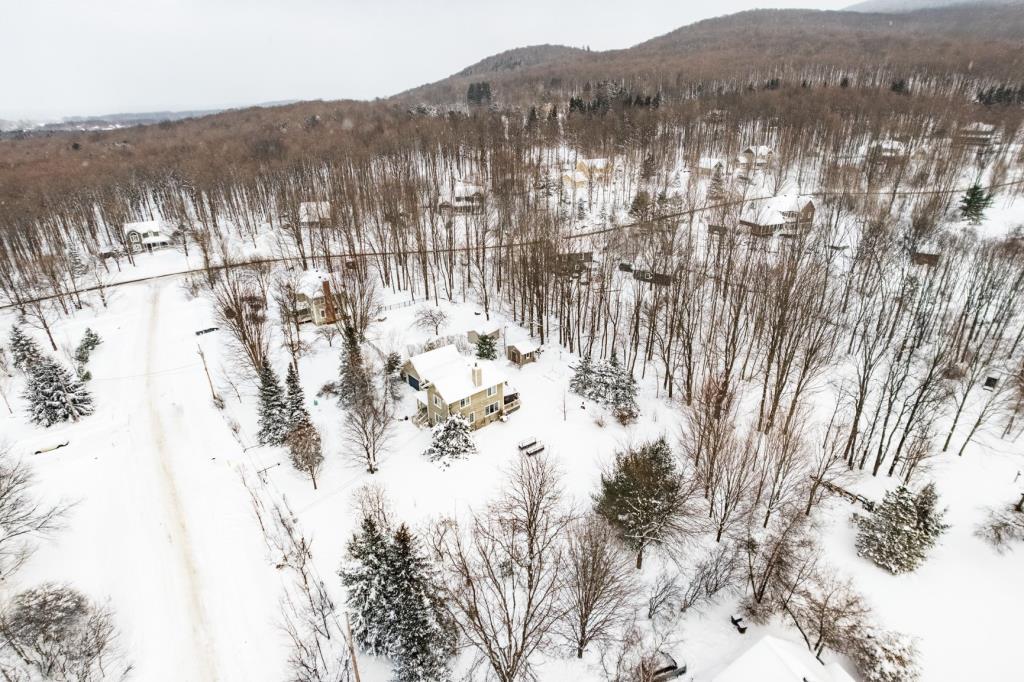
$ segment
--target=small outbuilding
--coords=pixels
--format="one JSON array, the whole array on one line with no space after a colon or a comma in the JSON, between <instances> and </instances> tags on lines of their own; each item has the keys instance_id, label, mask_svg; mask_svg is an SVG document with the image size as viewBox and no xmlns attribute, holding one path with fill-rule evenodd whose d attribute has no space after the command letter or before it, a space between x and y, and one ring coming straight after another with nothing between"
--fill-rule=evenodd
<instances>
[{"instance_id":1,"label":"small outbuilding","mask_svg":"<svg viewBox=\"0 0 1024 682\"><path fill-rule=\"evenodd\" d=\"M538 359L540 352L540 346L533 341L527 340L513 343L507 346L507 356L510 361L520 367L534 362Z\"/></svg>"},{"instance_id":2,"label":"small outbuilding","mask_svg":"<svg viewBox=\"0 0 1024 682\"><path fill-rule=\"evenodd\" d=\"M481 337L488 337L496 341L500 336L500 325L493 321L483 321L467 331L467 338L470 343L477 344Z\"/></svg>"}]
</instances>

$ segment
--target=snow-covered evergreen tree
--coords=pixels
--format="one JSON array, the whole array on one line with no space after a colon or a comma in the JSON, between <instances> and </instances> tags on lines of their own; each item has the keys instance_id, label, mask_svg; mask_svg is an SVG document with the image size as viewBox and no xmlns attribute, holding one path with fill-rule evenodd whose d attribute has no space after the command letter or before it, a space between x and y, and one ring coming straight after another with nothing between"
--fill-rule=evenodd
<instances>
[{"instance_id":1,"label":"snow-covered evergreen tree","mask_svg":"<svg viewBox=\"0 0 1024 682\"><path fill-rule=\"evenodd\" d=\"M431 461L439 462L445 467L449 465L452 460L461 459L476 452L476 446L471 434L472 430L468 420L461 415L453 414L446 420L437 424L432 431L432 442L424 454Z\"/></svg>"},{"instance_id":2,"label":"snow-covered evergreen tree","mask_svg":"<svg viewBox=\"0 0 1024 682\"><path fill-rule=\"evenodd\" d=\"M277 377L269 363L265 361L259 372L259 397L260 401L259 410L259 430L257 438L261 444L270 445L280 445L284 443L289 431L288 411L283 392Z\"/></svg>"},{"instance_id":3,"label":"snow-covered evergreen tree","mask_svg":"<svg viewBox=\"0 0 1024 682\"><path fill-rule=\"evenodd\" d=\"M84 333L75 353L75 361L82 365L87 363L93 350L101 343L101 339L91 328L87 328Z\"/></svg>"},{"instance_id":4,"label":"snow-covered evergreen tree","mask_svg":"<svg viewBox=\"0 0 1024 682\"><path fill-rule=\"evenodd\" d=\"M42 357L42 352L34 340L23 331L21 324L15 324L10 331L10 350L14 367L24 372L29 372L34 364L40 361Z\"/></svg>"},{"instance_id":5,"label":"snow-covered evergreen tree","mask_svg":"<svg viewBox=\"0 0 1024 682\"><path fill-rule=\"evenodd\" d=\"M590 397L594 384L594 365L589 355L581 358L579 364L575 366L574 373L569 385L571 391L585 397Z\"/></svg>"},{"instance_id":6,"label":"snow-covered evergreen tree","mask_svg":"<svg viewBox=\"0 0 1024 682\"><path fill-rule=\"evenodd\" d=\"M636 382L631 372L626 367L616 364L610 364L611 370L610 374L611 384L605 387L605 401L612 407L618 420L622 423L627 423L635 420L639 413L639 409L636 401L637 389Z\"/></svg>"},{"instance_id":7,"label":"snow-covered evergreen tree","mask_svg":"<svg viewBox=\"0 0 1024 682\"><path fill-rule=\"evenodd\" d=\"M431 579L428 563L410 530L403 523L394 535L387 552L387 592L391 610L391 621L389 625L390 653L393 664L393 681L398 682L441 682L450 678L447 662L454 652L454 631L441 606L439 597Z\"/></svg>"},{"instance_id":8,"label":"snow-covered evergreen tree","mask_svg":"<svg viewBox=\"0 0 1024 682\"><path fill-rule=\"evenodd\" d=\"M497 351L495 341L492 337L485 335L479 337L476 346L476 354L478 359L495 360L497 357Z\"/></svg>"},{"instance_id":9,"label":"snow-covered evergreen tree","mask_svg":"<svg viewBox=\"0 0 1024 682\"><path fill-rule=\"evenodd\" d=\"M30 418L33 422L47 427L60 422L75 421L92 413L94 409L91 396L81 381L68 370L51 358L40 358L31 368L29 379L25 388L24 395L29 404Z\"/></svg>"},{"instance_id":10,"label":"snow-covered evergreen tree","mask_svg":"<svg viewBox=\"0 0 1024 682\"><path fill-rule=\"evenodd\" d=\"M943 521L944 512L937 509L937 497L933 484L929 484L916 496L903 485L889 492L871 515L857 518L859 529L856 544L859 555L869 558L877 564L895 574L913 571L922 563L927 553L947 528Z\"/></svg>"},{"instance_id":11,"label":"snow-covered evergreen tree","mask_svg":"<svg viewBox=\"0 0 1024 682\"><path fill-rule=\"evenodd\" d=\"M289 364L285 385L286 397L285 397L287 420L287 428L289 433L299 427L310 424L310 416L305 406L305 399L303 390L299 381L299 377L294 364Z\"/></svg>"},{"instance_id":12,"label":"snow-covered evergreen tree","mask_svg":"<svg viewBox=\"0 0 1024 682\"><path fill-rule=\"evenodd\" d=\"M369 389L370 379L364 362L356 333L346 326L340 365L339 396L339 403L343 408L347 408L364 396Z\"/></svg>"},{"instance_id":13,"label":"snow-covered evergreen tree","mask_svg":"<svg viewBox=\"0 0 1024 682\"><path fill-rule=\"evenodd\" d=\"M88 271L88 266L80 248L77 243L72 242L68 250L68 263L69 271L73 277L78 278L84 276Z\"/></svg>"},{"instance_id":14,"label":"snow-covered evergreen tree","mask_svg":"<svg viewBox=\"0 0 1024 682\"><path fill-rule=\"evenodd\" d=\"M361 651L374 655L388 655L392 649L389 628L391 608L387 586L388 541L384 532L372 518L364 517L360 530L348 544L346 560L338 573L347 592L347 609L350 616L353 636Z\"/></svg>"},{"instance_id":15,"label":"snow-covered evergreen tree","mask_svg":"<svg viewBox=\"0 0 1024 682\"><path fill-rule=\"evenodd\" d=\"M984 190L979 183L975 183L967 191L961 199L960 206L961 213L964 219L968 220L971 224L976 225L980 223L984 215L984 212L992 205L992 197L991 193Z\"/></svg>"},{"instance_id":16,"label":"snow-covered evergreen tree","mask_svg":"<svg viewBox=\"0 0 1024 682\"><path fill-rule=\"evenodd\" d=\"M916 641L913 637L897 632L882 630L871 626L858 629L851 641L849 653L865 682L915 682L921 678Z\"/></svg>"}]
</instances>

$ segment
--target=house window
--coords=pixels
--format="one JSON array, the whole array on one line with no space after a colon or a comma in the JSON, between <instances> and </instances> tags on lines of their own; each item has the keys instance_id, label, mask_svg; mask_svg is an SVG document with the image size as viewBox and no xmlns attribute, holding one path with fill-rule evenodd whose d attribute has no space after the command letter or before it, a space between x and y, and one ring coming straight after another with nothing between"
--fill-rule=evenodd
<instances>
[{"instance_id":1,"label":"house window","mask_svg":"<svg viewBox=\"0 0 1024 682\"><path fill-rule=\"evenodd\" d=\"M474 423L475 421L475 414L474 412L470 412L468 416L468 420L470 424Z\"/></svg>"},{"instance_id":2,"label":"house window","mask_svg":"<svg viewBox=\"0 0 1024 682\"><path fill-rule=\"evenodd\" d=\"M498 410L498 403L492 403L486 406L485 413L487 415L495 414Z\"/></svg>"},{"instance_id":3,"label":"house window","mask_svg":"<svg viewBox=\"0 0 1024 682\"><path fill-rule=\"evenodd\" d=\"M467 407L470 403L470 398L467 397L460 400L459 407L463 408Z\"/></svg>"},{"instance_id":4,"label":"house window","mask_svg":"<svg viewBox=\"0 0 1024 682\"><path fill-rule=\"evenodd\" d=\"M497 387L496 386L492 386L487 389L486 394L487 397L491 397L495 395L497 391Z\"/></svg>"},{"instance_id":5,"label":"house window","mask_svg":"<svg viewBox=\"0 0 1024 682\"><path fill-rule=\"evenodd\" d=\"M439 409L443 409L444 405L444 404L439 395L435 393L434 398L434 402L435 406Z\"/></svg>"}]
</instances>

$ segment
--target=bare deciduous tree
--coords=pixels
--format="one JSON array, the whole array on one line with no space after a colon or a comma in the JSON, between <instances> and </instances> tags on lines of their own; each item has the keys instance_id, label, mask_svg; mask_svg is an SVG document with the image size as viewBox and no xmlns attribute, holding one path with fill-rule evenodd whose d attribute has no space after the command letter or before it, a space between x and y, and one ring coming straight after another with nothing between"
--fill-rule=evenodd
<instances>
[{"instance_id":1,"label":"bare deciduous tree","mask_svg":"<svg viewBox=\"0 0 1024 682\"><path fill-rule=\"evenodd\" d=\"M614 636L624 623L628 613L628 605L636 590L629 558L618 543L615 531L601 518L592 514L570 526L565 551L565 589L562 596L565 615L560 624L563 636L574 648L577 658L582 658L584 651L590 644L605 642Z\"/></svg>"},{"instance_id":2,"label":"bare deciduous tree","mask_svg":"<svg viewBox=\"0 0 1024 682\"><path fill-rule=\"evenodd\" d=\"M446 312L440 308L434 308L425 306L418 309L415 316L415 322L416 326L422 329L427 330L433 329L434 335L438 335L441 327L447 323L448 317Z\"/></svg>"},{"instance_id":3,"label":"bare deciduous tree","mask_svg":"<svg viewBox=\"0 0 1024 682\"><path fill-rule=\"evenodd\" d=\"M560 546L569 520L562 510L560 476L550 461L539 456L520 460L501 499L462 525L453 519L444 520L435 530L434 548L444 575L442 587L445 602L466 641L473 647L489 670L489 677L504 682L515 682L533 677L532 656L549 645L554 626L564 616L565 608L558 594L562 588L564 559Z\"/></svg>"}]
</instances>

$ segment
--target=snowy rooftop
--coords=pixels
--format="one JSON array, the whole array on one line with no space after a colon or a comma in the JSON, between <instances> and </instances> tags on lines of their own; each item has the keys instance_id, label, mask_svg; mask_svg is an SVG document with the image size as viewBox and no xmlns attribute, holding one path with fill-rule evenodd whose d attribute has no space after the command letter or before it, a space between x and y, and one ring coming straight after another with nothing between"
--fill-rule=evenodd
<instances>
[{"instance_id":1,"label":"snowy rooftop","mask_svg":"<svg viewBox=\"0 0 1024 682\"><path fill-rule=\"evenodd\" d=\"M468 330L476 333L479 335L490 335L500 330L501 326L500 324L493 320L485 320L477 323Z\"/></svg>"},{"instance_id":2,"label":"snowy rooftop","mask_svg":"<svg viewBox=\"0 0 1024 682\"><path fill-rule=\"evenodd\" d=\"M459 360L435 369L430 379L438 393L449 403L463 399L487 388L498 385L504 382L505 377L495 364L487 361L478 360L472 365L460 356ZM473 370L475 366L481 370L481 380L479 384L473 382Z\"/></svg>"},{"instance_id":3,"label":"snowy rooftop","mask_svg":"<svg viewBox=\"0 0 1024 682\"><path fill-rule=\"evenodd\" d=\"M711 679L711 682L751 682L755 680L759 682L854 682L853 678L836 663L822 665L808 650L804 645L772 636L767 634Z\"/></svg>"},{"instance_id":4,"label":"snowy rooftop","mask_svg":"<svg viewBox=\"0 0 1024 682\"><path fill-rule=\"evenodd\" d=\"M794 219L785 215L801 212L809 204L813 204L812 198L804 195L783 194L769 199L763 204L750 207L744 212L743 220L760 225L781 225Z\"/></svg>"},{"instance_id":5,"label":"snowy rooftop","mask_svg":"<svg viewBox=\"0 0 1024 682\"><path fill-rule=\"evenodd\" d=\"M531 340L525 340L516 342L510 345L513 348L522 355L525 355L537 351L540 347L537 343Z\"/></svg>"},{"instance_id":6,"label":"snowy rooftop","mask_svg":"<svg viewBox=\"0 0 1024 682\"><path fill-rule=\"evenodd\" d=\"M123 226L123 231L127 233L131 231L136 231L142 234L149 232L160 232L163 228L163 224L161 220L155 219L154 220L130 222L125 223Z\"/></svg>"},{"instance_id":7,"label":"snowy rooftop","mask_svg":"<svg viewBox=\"0 0 1024 682\"><path fill-rule=\"evenodd\" d=\"M300 278L297 291L308 298L313 298L323 295L323 282L329 281L329 276L324 272L317 270L306 270Z\"/></svg>"},{"instance_id":8,"label":"snowy rooftop","mask_svg":"<svg viewBox=\"0 0 1024 682\"><path fill-rule=\"evenodd\" d=\"M409 362L420 378L427 379L432 379L431 374L439 368L451 363L463 360L455 345L449 344L438 348L419 354L410 358Z\"/></svg>"}]
</instances>

